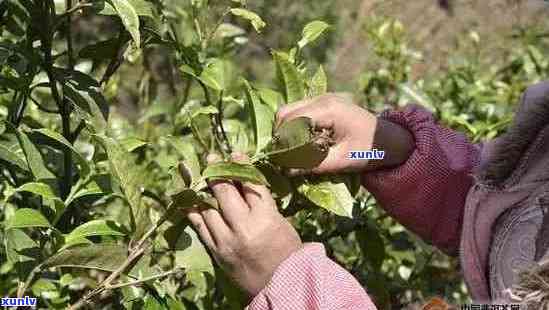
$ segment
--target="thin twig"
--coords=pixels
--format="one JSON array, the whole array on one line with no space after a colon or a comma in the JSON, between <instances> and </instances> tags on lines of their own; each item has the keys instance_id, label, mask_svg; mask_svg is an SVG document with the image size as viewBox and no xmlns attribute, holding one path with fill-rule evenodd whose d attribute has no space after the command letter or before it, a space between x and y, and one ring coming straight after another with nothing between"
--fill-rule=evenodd
<instances>
[{"instance_id":1,"label":"thin twig","mask_svg":"<svg viewBox=\"0 0 549 310\"><path fill-rule=\"evenodd\" d=\"M156 280L159 279L183 272L183 269L177 269L169 271L156 275L145 278L138 280L123 283L119 283L112 285L108 285L104 288L108 290L109 290L130 286L134 286L142 284L152 280Z\"/></svg>"},{"instance_id":2,"label":"thin twig","mask_svg":"<svg viewBox=\"0 0 549 310\"><path fill-rule=\"evenodd\" d=\"M223 118L223 109L222 105L223 101L223 91L220 92L218 103L217 106L218 111L217 118L217 124L221 132L222 137L228 152L228 153L232 153L232 148L230 144L230 142L227 135L222 122Z\"/></svg>"}]
</instances>

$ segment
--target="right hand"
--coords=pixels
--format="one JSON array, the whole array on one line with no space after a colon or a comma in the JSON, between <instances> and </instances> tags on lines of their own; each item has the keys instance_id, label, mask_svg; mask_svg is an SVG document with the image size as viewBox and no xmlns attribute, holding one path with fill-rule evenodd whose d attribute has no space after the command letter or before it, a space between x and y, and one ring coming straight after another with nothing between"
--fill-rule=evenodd
<instances>
[{"instance_id":1,"label":"right hand","mask_svg":"<svg viewBox=\"0 0 549 310\"><path fill-rule=\"evenodd\" d=\"M312 119L314 126L333 130L335 142L324 161L310 171L298 169L293 169L289 172L294 175L311 172L315 174L327 174L336 173L359 172L376 168L400 165L408 158L413 148L413 139L410 133L398 125L379 119L371 113L355 104L342 96L334 94L327 94L321 96L284 106L277 112L277 125L285 121L304 116ZM349 160L349 151L370 151L374 146L380 150L384 150L386 155L384 160L377 162L372 162L368 160Z\"/></svg>"}]
</instances>

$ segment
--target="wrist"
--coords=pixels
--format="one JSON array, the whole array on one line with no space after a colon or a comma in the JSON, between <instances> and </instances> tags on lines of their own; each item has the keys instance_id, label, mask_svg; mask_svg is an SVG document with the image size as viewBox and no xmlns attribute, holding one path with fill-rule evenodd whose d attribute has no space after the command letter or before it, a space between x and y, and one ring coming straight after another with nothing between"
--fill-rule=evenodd
<instances>
[{"instance_id":1,"label":"wrist","mask_svg":"<svg viewBox=\"0 0 549 310\"><path fill-rule=\"evenodd\" d=\"M383 160L377 161L373 161L368 166L366 170L372 170L390 168L399 166L406 162L411 155L415 148L415 144L413 135L406 128L382 118L378 117L373 142L373 148L385 152Z\"/></svg>"}]
</instances>

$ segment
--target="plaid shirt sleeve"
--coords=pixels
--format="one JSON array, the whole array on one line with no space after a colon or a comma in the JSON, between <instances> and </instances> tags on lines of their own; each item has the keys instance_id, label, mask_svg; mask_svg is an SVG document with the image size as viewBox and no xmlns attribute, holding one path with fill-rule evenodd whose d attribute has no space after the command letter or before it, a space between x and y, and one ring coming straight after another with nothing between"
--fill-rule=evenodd
<instances>
[{"instance_id":1,"label":"plaid shirt sleeve","mask_svg":"<svg viewBox=\"0 0 549 310\"><path fill-rule=\"evenodd\" d=\"M438 125L432 114L422 107L415 105L410 105L401 110L390 110L383 113L380 117L402 126L411 132L415 140L415 149L407 162L396 168L366 173L363 176L363 184L373 195L381 206L393 217L410 230L447 253L453 255L458 251L461 232L463 212L467 194L473 183L472 171L480 162L480 147L471 143L464 135Z\"/></svg>"},{"instance_id":2,"label":"plaid shirt sleeve","mask_svg":"<svg viewBox=\"0 0 549 310\"><path fill-rule=\"evenodd\" d=\"M308 243L300 250L294 253L279 266L267 286L255 297L247 308L249 310L359 310L375 310L376 308L365 291L353 276L327 257L323 245L318 243Z\"/></svg>"}]
</instances>

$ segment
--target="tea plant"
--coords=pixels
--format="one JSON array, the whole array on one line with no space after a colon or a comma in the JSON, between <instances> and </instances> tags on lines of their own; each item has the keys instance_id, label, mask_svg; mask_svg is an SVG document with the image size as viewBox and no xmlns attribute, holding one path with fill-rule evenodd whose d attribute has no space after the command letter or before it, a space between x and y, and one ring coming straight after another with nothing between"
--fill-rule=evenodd
<instances>
[{"instance_id":1,"label":"tea plant","mask_svg":"<svg viewBox=\"0 0 549 310\"><path fill-rule=\"evenodd\" d=\"M203 1L190 1L182 5L173 1L118 0L98 1L67 1L62 5L55 1L14 0L0 3L1 14L5 20L0 51L2 101L0 133L1 190L3 198L1 237L4 243L2 273L6 281L1 288L9 295L24 296L30 294L40 297L42 307L75 309L94 303L133 307L195 308L206 309L230 305L236 308L243 307L237 291L219 273L197 236L184 219L181 210L193 206L216 207L216 203L207 189L205 179L226 178L269 185L283 208L290 214L315 205L341 216L352 217L354 200L348 188L353 178L286 178L283 168L311 165L302 159L313 157L322 160L328 145L319 145L315 130L306 119L273 129L275 111L280 105L323 94L327 89L327 79L322 66L311 75L301 51L330 29L323 21L313 21L304 27L301 40L288 50L272 50L279 88L272 89L249 83L230 61L240 44L245 43L246 30L227 22L228 18L248 21L258 34L266 26L261 17L246 8L246 1L227 1L216 5ZM116 90L117 72L125 62L135 63L155 47L162 47L171 59L184 88L177 90L177 100L164 104L151 102L147 74L142 81L142 93L145 112L138 122L142 125L132 129L119 120L107 97ZM75 33L77 20L96 16L113 27L106 39L99 34L95 43L77 47ZM233 151L245 152L253 159L251 164L232 163L228 158ZM222 154L226 161L207 166L203 158L212 151Z\"/></svg>"}]
</instances>

